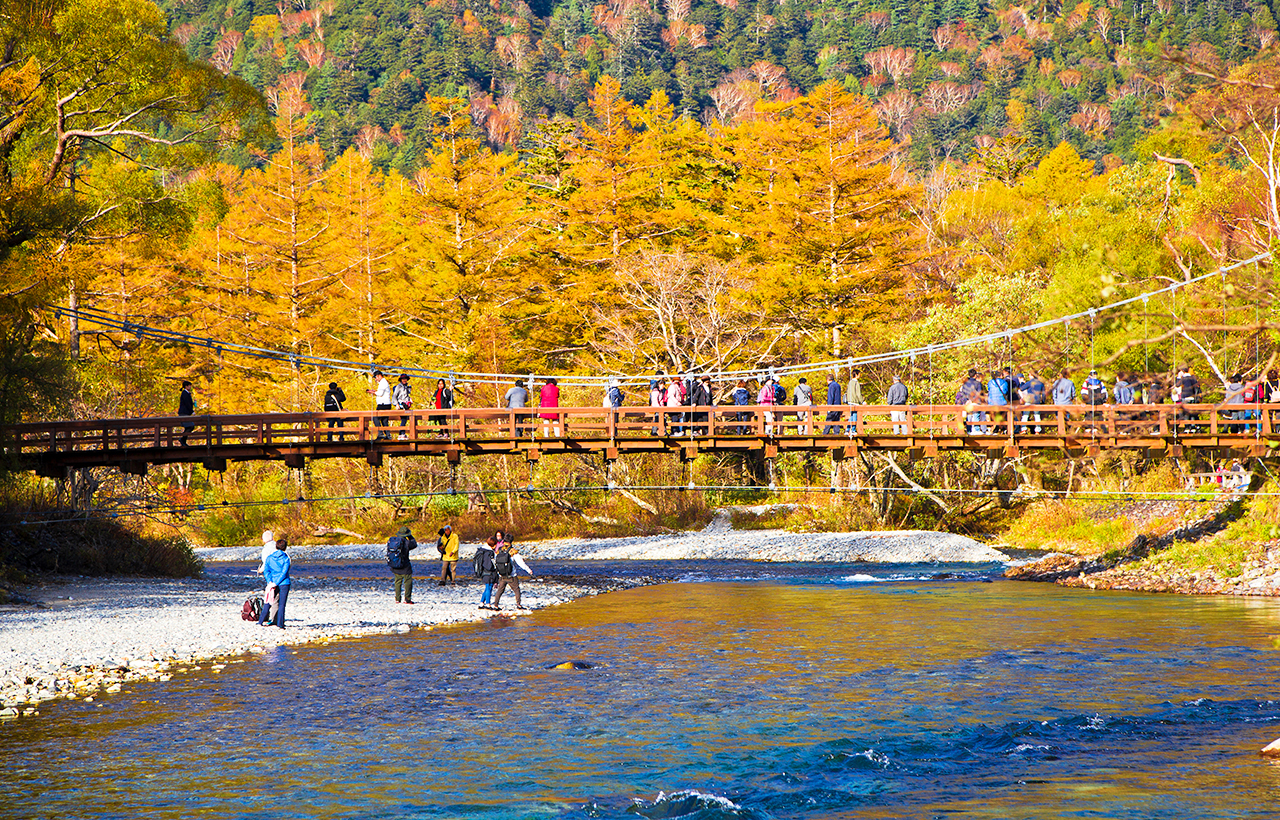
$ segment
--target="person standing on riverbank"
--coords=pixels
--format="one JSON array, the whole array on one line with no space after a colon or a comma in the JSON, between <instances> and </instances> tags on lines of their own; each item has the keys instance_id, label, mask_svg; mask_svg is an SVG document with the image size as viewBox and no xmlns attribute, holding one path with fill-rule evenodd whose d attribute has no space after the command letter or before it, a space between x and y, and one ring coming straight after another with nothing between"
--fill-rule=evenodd
<instances>
[{"instance_id":1,"label":"person standing on riverbank","mask_svg":"<svg viewBox=\"0 0 1280 820\"><path fill-rule=\"evenodd\" d=\"M485 583L479 605L479 609L496 609L490 603L493 589L498 577L494 560L496 548L502 535L500 530L498 535L490 537L478 547L474 559L474 567L476 576Z\"/></svg>"},{"instance_id":2,"label":"person standing on riverbank","mask_svg":"<svg viewBox=\"0 0 1280 820\"><path fill-rule=\"evenodd\" d=\"M266 559L275 551L275 537L272 530L265 530L262 534L263 548L261 554L261 559L260 564L256 571L259 574L265 574Z\"/></svg>"},{"instance_id":3,"label":"person standing on riverbank","mask_svg":"<svg viewBox=\"0 0 1280 820\"><path fill-rule=\"evenodd\" d=\"M392 571L395 578L394 590L396 603L401 603L401 594L403 589L404 604L413 604L412 597L413 580L411 563L409 552L417 547L417 543L409 528L405 526L400 528L396 535L389 539L387 546L387 558L389 567Z\"/></svg>"},{"instance_id":4,"label":"person standing on riverbank","mask_svg":"<svg viewBox=\"0 0 1280 820\"><path fill-rule=\"evenodd\" d=\"M285 608L291 585L290 571L291 561L286 552L287 541L283 536L275 540L275 551L266 559L264 575L269 589L274 588L276 600L275 607L270 607L265 604L259 617L259 625L274 625L281 629L285 629ZM268 620L268 611L272 614Z\"/></svg>"},{"instance_id":5,"label":"person standing on riverbank","mask_svg":"<svg viewBox=\"0 0 1280 820\"><path fill-rule=\"evenodd\" d=\"M451 524L446 524L438 532L439 539L438 546L440 552L442 565L441 573L438 585L443 587L447 582L456 585L455 569L459 556L459 536L454 532Z\"/></svg>"},{"instance_id":6,"label":"person standing on riverbank","mask_svg":"<svg viewBox=\"0 0 1280 820\"><path fill-rule=\"evenodd\" d=\"M509 537L500 545L493 559L498 576L497 585L493 599L493 609L500 609L500 597L509 585L514 592L517 609L523 609L521 602L521 592L516 568L522 569L532 577L533 572L517 551Z\"/></svg>"}]
</instances>

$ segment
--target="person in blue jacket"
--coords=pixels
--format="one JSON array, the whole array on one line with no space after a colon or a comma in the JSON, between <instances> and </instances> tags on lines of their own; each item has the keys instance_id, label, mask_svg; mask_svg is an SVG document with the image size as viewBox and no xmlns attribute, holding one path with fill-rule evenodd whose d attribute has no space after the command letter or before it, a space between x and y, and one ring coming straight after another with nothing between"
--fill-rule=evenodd
<instances>
[{"instance_id":1,"label":"person in blue jacket","mask_svg":"<svg viewBox=\"0 0 1280 820\"><path fill-rule=\"evenodd\" d=\"M265 605L259 618L259 626L273 624L283 630L285 621L285 607L291 583L290 574L290 559L286 552L287 540L280 536L276 541L276 551L268 556L264 564L265 581L276 589L277 603L272 620L268 623L268 612L272 610Z\"/></svg>"},{"instance_id":2,"label":"person in blue jacket","mask_svg":"<svg viewBox=\"0 0 1280 820\"><path fill-rule=\"evenodd\" d=\"M990 371L990 379L987 386L987 400L989 405L1001 407L1010 405L1012 397L1010 383L998 369ZM1007 420L1011 423L1012 417L1004 411L993 410L990 415L993 422L989 432L994 435L999 433L1000 422ZM1009 433L1008 424L1005 424L1005 433Z\"/></svg>"}]
</instances>

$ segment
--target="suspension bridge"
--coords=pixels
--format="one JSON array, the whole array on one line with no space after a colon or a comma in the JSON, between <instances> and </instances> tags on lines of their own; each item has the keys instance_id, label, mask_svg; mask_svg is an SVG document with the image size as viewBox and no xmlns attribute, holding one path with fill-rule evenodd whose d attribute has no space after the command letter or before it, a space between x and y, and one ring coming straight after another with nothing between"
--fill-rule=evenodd
<instances>
[{"instance_id":1,"label":"suspension bridge","mask_svg":"<svg viewBox=\"0 0 1280 820\"><path fill-rule=\"evenodd\" d=\"M1167 404L1163 405L989 405L737 406L508 409L467 408L447 410L278 413L238 415L202 415L29 423L0 428L0 448L11 464L47 477L64 478L68 470L103 467L143 476L152 465L199 464L211 471L225 471L229 462L278 461L299 470L311 459L359 459L380 467L388 457L439 456L456 465L464 457L519 456L530 462L553 455L596 454L608 462L629 454L673 454L688 462L702 453L754 454L770 460L786 453L828 454L835 462L856 456L859 451L898 451L913 460L956 451L973 451L995 459L1039 451L1058 451L1075 458L1115 450L1144 451L1147 457L1179 457L1190 452L1263 458L1280 446L1280 405ZM1243 411L1253 418L1236 418Z\"/></svg>"}]
</instances>

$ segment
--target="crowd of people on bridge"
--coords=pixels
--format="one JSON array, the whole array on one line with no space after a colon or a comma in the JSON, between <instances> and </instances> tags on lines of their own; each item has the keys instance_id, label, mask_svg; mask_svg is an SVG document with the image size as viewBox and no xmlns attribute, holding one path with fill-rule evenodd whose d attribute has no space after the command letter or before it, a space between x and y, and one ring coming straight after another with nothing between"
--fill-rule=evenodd
<instances>
[{"instance_id":1,"label":"crowd of people on bridge","mask_svg":"<svg viewBox=\"0 0 1280 820\"><path fill-rule=\"evenodd\" d=\"M833 435L855 432L860 408L876 404L862 386L860 369L855 367L843 384L835 372L827 373L824 391L819 394L802 374L790 389L770 370L751 380L716 381L710 373L659 372L649 380L647 396L628 397L619 378L611 378L601 397L602 407L618 411L627 406L666 408L666 413L653 414L652 434L659 434L663 415L668 434L697 436L711 434L710 407L737 406L727 432L721 425L716 431L748 435L760 413L765 434L773 434L781 421L790 418L797 433ZM1200 382L1189 366L1181 365L1172 377L1118 371L1109 383L1094 369L1078 384L1067 370L1051 372L998 367L983 372L973 367L961 378L953 403L976 408L965 415L967 432L997 435L1011 432L1043 432L1044 407L1087 407L1084 421L1100 417L1102 407L1158 404L1195 405L1204 401ZM545 438L562 436L561 392L557 378L547 377L538 386L518 377L502 397L501 406L516 412L516 438L540 431ZM1244 432L1257 426L1261 411L1254 405L1280 402L1280 375L1273 369L1253 377L1237 372L1224 381L1221 417L1240 424L1227 425L1230 432ZM393 386L380 369L374 372L374 387L366 391L373 398L374 410L389 413L372 418L379 440L392 438L390 412L399 411L399 426L404 429L415 406L411 374L399 373ZM892 373L880 404L887 405L894 434L909 434L906 407L911 404L911 390L901 374ZM473 399L476 393L441 377L436 379L427 410L446 411L455 408L458 395ZM323 400L324 412L343 412L348 397L337 382L330 382ZM184 381L178 411L181 416L191 416L195 408L191 383ZM330 418L328 440L342 439L343 419ZM432 428L442 430L448 421L448 415L428 413ZM180 441L184 446L194 423L185 422ZM1179 411L1178 419L1198 419L1198 411ZM825 411L804 410L822 406Z\"/></svg>"}]
</instances>

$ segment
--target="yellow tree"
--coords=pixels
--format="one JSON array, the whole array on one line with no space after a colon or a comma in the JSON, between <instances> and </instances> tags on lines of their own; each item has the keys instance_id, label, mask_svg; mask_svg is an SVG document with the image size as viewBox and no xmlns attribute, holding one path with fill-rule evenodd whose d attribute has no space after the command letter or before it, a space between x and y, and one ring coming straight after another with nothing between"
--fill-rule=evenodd
<instances>
[{"instance_id":1,"label":"yellow tree","mask_svg":"<svg viewBox=\"0 0 1280 820\"><path fill-rule=\"evenodd\" d=\"M216 232L216 265L204 264L221 310L213 328L257 346L287 351L292 356L327 355L339 349L326 334L323 319L344 296L339 286L340 263L335 263L331 220L320 191L324 180L324 155L315 143L307 141L310 131L305 119L308 110L299 83L288 81L268 97L276 111L275 125L283 147L267 159L262 169L247 172L231 195L228 213ZM301 364L295 359L288 364L287 377L292 381L292 395L284 398L267 389L266 398L280 408L299 409L322 376L315 370L311 384L304 387ZM249 372L261 378L274 378L280 375L280 364L264 360L260 373ZM247 385L241 388L247 399L261 402L264 396Z\"/></svg>"},{"instance_id":2,"label":"yellow tree","mask_svg":"<svg viewBox=\"0 0 1280 820\"><path fill-rule=\"evenodd\" d=\"M880 336L879 319L903 301L901 267L908 258L912 232L906 208L916 193L884 160L893 148L868 101L831 82L816 87L810 95L786 102L758 104L756 116L727 134L736 159L738 175L728 206L742 235L748 239L757 258L769 266L756 291L780 319L805 332L844 325L849 333Z\"/></svg>"},{"instance_id":3,"label":"yellow tree","mask_svg":"<svg viewBox=\"0 0 1280 820\"><path fill-rule=\"evenodd\" d=\"M528 252L531 228L522 211L525 201L524 190L515 177L513 156L490 152L474 129L465 99L430 98L435 149L428 165L415 175L400 201L398 212L406 242L404 264L408 266L413 298L405 303L401 319L389 330L402 340L405 356L418 355L445 368L459 367L475 359L471 338L478 326L501 319L502 314L523 300L536 299L543 288L537 278L523 275L517 263Z\"/></svg>"},{"instance_id":4,"label":"yellow tree","mask_svg":"<svg viewBox=\"0 0 1280 820\"><path fill-rule=\"evenodd\" d=\"M680 169L692 146L706 138L689 121L678 119L664 91L655 92L645 107L638 107L622 96L619 83L607 74L599 80L591 96L592 122L583 125L570 150L568 195L561 199L562 241L559 251L581 263L598 265L655 245L683 245L688 238L700 239L702 234L680 183Z\"/></svg>"},{"instance_id":5,"label":"yellow tree","mask_svg":"<svg viewBox=\"0 0 1280 820\"><path fill-rule=\"evenodd\" d=\"M333 299L321 307L322 333L330 338L342 358L362 360L372 364L382 360L385 337L381 330L389 323L402 320L401 307L413 298L404 265L396 264L397 252L403 240L387 190L388 180L358 151L349 148L326 173L321 195L329 217L334 243L332 258L343 298ZM392 189L403 188L404 180L396 175L390 182Z\"/></svg>"}]
</instances>

